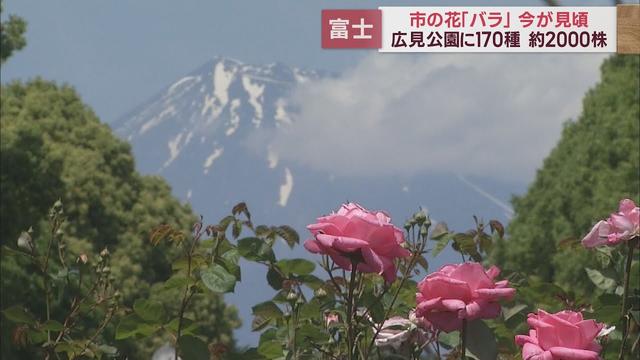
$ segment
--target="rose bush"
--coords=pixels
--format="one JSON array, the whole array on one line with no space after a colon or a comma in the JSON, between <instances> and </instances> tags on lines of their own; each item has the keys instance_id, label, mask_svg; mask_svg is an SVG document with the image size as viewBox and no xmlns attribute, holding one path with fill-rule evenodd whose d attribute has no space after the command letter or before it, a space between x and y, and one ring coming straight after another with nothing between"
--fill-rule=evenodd
<instances>
[{"instance_id":1,"label":"rose bush","mask_svg":"<svg viewBox=\"0 0 640 360\"><path fill-rule=\"evenodd\" d=\"M625 200L606 222L606 246L617 242L625 246L597 248L598 253L606 256L602 270L585 269L598 288L590 303L566 289L525 274L505 271L504 280L498 280L501 270L484 262L495 241L503 241L504 227L494 219L486 223L474 216L475 228L464 232L451 232L443 222L430 229L431 221L426 213L419 211L407 220L402 230L392 224L389 216L381 211L370 211L354 203L345 204L336 212L320 218L308 227L313 237L305 242L305 249L320 255L319 264L326 276L322 278L314 262L304 259L278 259L273 248L278 237L293 248L300 242L297 233L289 226L255 225L245 203L239 204L217 224L205 226L201 221L195 223L190 235L166 225L155 227L149 241L156 246L162 241L183 251L173 262L170 277L152 291L156 297L178 292L179 311L170 312L154 299L140 299L106 314L105 327L97 331L114 335L116 341L129 338L172 342L174 357L185 359L350 359L467 359L467 354L478 360L510 359L520 352L524 360L549 360L626 359L639 353L638 317L640 313L637 257L634 253L638 239L635 203ZM241 258L266 267L266 281L275 291L273 297L252 307L252 330L261 332L258 346L235 352L216 340L206 338L198 329L198 323L187 314L195 310L193 298L232 292L241 278ZM18 305L3 310L4 317L16 324L13 336L17 346L37 344L50 354L67 354L66 358L102 353L118 354L118 348L99 346L93 337L81 344L68 336L82 333L83 329L73 330L74 323L37 320L31 312ZM462 258L461 264L449 264L430 274L426 255L436 256L450 245ZM27 232L17 240L15 256L29 256L40 262ZM49 343L45 335L61 327L56 337ZM44 278L64 279L55 270ZM84 267L87 258L79 255L77 263ZM615 325L603 332L604 322ZM107 327L112 320L117 323L114 330ZM104 264L98 264L103 277ZM527 325L532 329L523 336Z\"/></svg>"},{"instance_id":2,"label":"rose bush","mask_svg":"<svg viewBox=\"0 0 640 360\"><path fill-rule=\"evenodd\" d=\"M605 325L592 320L584 320L581 312L563 311L551 314L539 309L538 313L529 313L527 322L531 328L529 335L519 335L515 337L516 344L523 347L521 357L525 360L598 360L602 348L595 340Z\"/></svg>"},{"instance_id":3,"label":"rose bush","mask_svg":"<svg viewBox=\"0 0 640 360\"><path fill-rule=\"evenodd\" d=\"M515 293L515 289L509 288L507 280L494 282L500 271L495 265L485 271L480 263L447 264L436 272L427 275L418 285L416 316L425 318L437 328L443 331L448 332L462 329L463 320L488 319L497 317L500 313L501 308L498 301L502 299L511 299Z\"/></svg>"}]
</instances>

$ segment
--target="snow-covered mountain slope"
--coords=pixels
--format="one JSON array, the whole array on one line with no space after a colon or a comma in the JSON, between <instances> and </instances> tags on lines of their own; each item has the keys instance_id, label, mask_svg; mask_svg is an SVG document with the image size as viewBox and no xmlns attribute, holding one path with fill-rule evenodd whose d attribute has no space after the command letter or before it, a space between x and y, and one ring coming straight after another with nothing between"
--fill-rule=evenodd
<instances>
[{"instance_id":1,"label":"snow-covered mountain slope","mask_svg":"<svg viewBox=\"0 0 640 360\"><path fill-rule=\"evenodd\" d=\"M159 174L167 179L178 197L191 203L195 211L203 215L206 221L214 222L230 211L231 206L240 201L247 201L255 220L261 224L292 224L305 237L305 225L312 222L316 216L329 212L344 201L357 201L370 208L387 210L398 225L420 206L428 208L433 218L447 221L451 228L465 230L472 226L471 216L475 214L486 219L495 218L507 221L506 202L512 194L523 191L523 185L502 183L487 179L471 179L452 174L426 174L410 177L344 178L313 170L302 165L283 162L266 144L262 149L248 143L249 138L260 131L263 136L270 134L261 130L287 126L297 118L291 99L292 92L299 84L329 76L324 73L293 68L280 64L256 66L225 58L216 58L172 84L112 125L118 134L131 142L139 171L149 174ZM255 343L257 335L250 332L250 306L271 297L273 293L264 280L264 269L257 265L243 264L243 283L228 300L238 306L245 325L236 335L241 344ZM457 261L446 254L431 265L436 267L444 261ZM293 251L294 256L308 256L302 249ZM280 246L276 251L283 256L290 251Z\"/></svg>"}]
</instances>

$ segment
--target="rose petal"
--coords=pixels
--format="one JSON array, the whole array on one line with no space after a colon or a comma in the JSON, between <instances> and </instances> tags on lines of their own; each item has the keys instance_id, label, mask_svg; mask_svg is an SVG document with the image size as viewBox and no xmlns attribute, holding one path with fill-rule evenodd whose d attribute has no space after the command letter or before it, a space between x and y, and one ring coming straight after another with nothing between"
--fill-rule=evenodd
<instances>
[{"instance_id":1,"label":"rose petal","mask_svg":"<svg viewBox=\"0 0 640 360\"><path fill-rule=\"evenodd\" d=\"M535 344L531 343L527 343L523 345L522 356L523 360L529 360L535 357L539 356L545 352L540 347Z\"/></svg>"},{"instance_id":2,"label":"rose petal","mask_svg":"<svg viewBox=\"0 0 640 360\"><path fill-rule=\"evenodd\" d=\"M322 233L330 235L334 235L338 236L342 235L342 231L333 223L321 222L323 223L316 223L308 225L307 228L313 235L318 235L316 234Z\"/></svg>"},{"instance_id":3,"label":"rose petal","mask_svg":"<svg viewBox=\"0 0 640 360\"><path fill-rule=\"evenodd\" d=\"M482 265L478 263L470 262L468 263L464 263L458 266L450 275L453 278L467 283L469 287L472 291L476 289L485 288L493 288L494 284L485 271Z\"/></svg>"},{"instance_id":4,"label":"rose petal","mask_svg":"<svg viewBox=\"0 0 640 360\"><path fill-rule=\"evenodd\" d=\"M619 206L619 212L625 215L627 215L632 211L637 208L635 203L632 200L628 199L624 199L620 201Z\"/></svg>"},{"instance_id":5,"label":"rose petal","mask_svg":"<svg viewBox=\"0 0 640 360\"><path fill-rule=\"evenodd\" d=\"M471 300L471 294L468 285L464 282L454 279L442 276L436 276L438 277L425 278L418 286L419 290L426 296L429 298L438 297L454 299L459 299L463 301Z\"/></svg>"},{"instance_id":6,"label":"rose petal","mask_svg":"<svg viewBox=\"0 0 640 360\"><path fill-rule=\"evenodd\" d=\"M606 221L602 220L593 226L591 230L582 240L582 244L584 247L591 248L608 244L607 243L607 237L609 233L609 225Z\"/></svg>"},{"instance_id":7,"label":"rose petal","mask_svg":"<svg viewBox=\"0 0 640 360\"><path fill-rule=\"evenodd\" d=\"M479 298L487 300L497 300L502 298L507 299L512 299L516 292L515 288L495 288L493 289L478 289L474 292Z\"/></svg>"},{"instance_id":8,"label":"rose petal","mask_svg":"<svg viewBox=\"0 0 640 360\"><path fill-rule=\"evenodd\" d=\"M361 248L361 252L364 260L366 264L368 271L364 272L374 272L382 274L384 267L383 261L371 248L365 247L366 248ZM364 263L360 265L365 265Z\"/></svg>"},{"instance_id":9,"label":"rose petal","mask_svg":"<svg viewBox=\"0 0 640 360\"><path fill-rule=\"evenodd\" d=\"M633 229L633 224L630 219L623 215L617 214L611 214L610 219L612 225L618 230L620 231L617 232L631 232Z\"/></svg>"},{"instance_id":10,"label":"rose petal","mask_svg":"<svg viewBox=\"0 0 640 360\"><path fill-rule=\"evenodd\" d=\"M308 239L310 240L306 240L303 245L307 250L313 253L321 253L322 251L318 243L315 239Z\"/></svg>"},{"instance_id":11,"label":"rose petal","mask_svg":"<svg viewBox=\"0 0 640 360\"><path fill-rule=\"evenodd\" d=\"M462 328L462 320L458 318L457 313L447 312L430 312L424 317L438 329L448 333L452 331L458 330Z\"/></svg>"},{"instance_id":12,"label":"rose petal","mask_svg":"<svg viewBox=\"0 0 640 360\"><path fill-rule=\"evenodd\" d=\"M599 360L599 354L595 352L589 350L585 350L563 347L551 347L549 350L554 357L558 359L569 360Z\"/></svg>"},{"instance_id":13,"label":"rose petal","mask_svg":"<svg viewBox=\"0 0 640 360\"><path fill-rule=\"evenodd\" d=\"M487 276L492 280L496 278L500 273L501 271L497 266L493 265L486 271Z\"/></svg>"},{"instance_id":14,"label":"rose petal","mask_svg":"<svg viewBox=\"0 0 640 360\"><path fill-rule=\"evenodd\" d=\"M596 322L595 320L585 320L577 323L576 326L579 328L582 339L580 346L580 348L586 348L589 344L593 342L596 337L602 329L604 325Z\"/></svg>"},{"instance_id":15,"label":"rose petal","mask_svg":"<svg viewBox=\"0 0 640 360\"><path fill-rule=\"evenodd\" d=\"M477 319L490 319L498 317L500 315L501 309L500 304L492 302L488 302L481 300L477 301L473 301L468 304L463 312L461 312L461 316L470 320Z\"/></svg>"}]
</instances>

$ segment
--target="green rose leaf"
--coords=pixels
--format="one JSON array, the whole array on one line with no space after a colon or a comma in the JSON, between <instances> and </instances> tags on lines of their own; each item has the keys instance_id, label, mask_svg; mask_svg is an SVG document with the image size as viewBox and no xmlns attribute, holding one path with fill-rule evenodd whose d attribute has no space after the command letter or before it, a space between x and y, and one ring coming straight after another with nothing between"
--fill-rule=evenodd
<instances>
[{"instance_id":1,"label":"green rose leaf","mask_svg":"<svg viewBox=\"0 0 640 360\"><path fill-rule=\"evenodd\" d=\"M210 360L209 350L207 344L199 338L194 336L189 335L185 335L180 337L178 341L180 353L180 357L184 360Z\"/></svg>"},{"instance_id":2,"label":"green rose leaf","mask_svg":"<svg viewBox=\"0 0 640 360\"><path fill-rule=\"evenodd\" d=\"M133 307L134 311L139 317L147 322L153 323L157 323L161 321L164 311L163 307L160 303L155 301L142 299L135 300Z\"/></svg>"},{"instance_id":3,"label":"green rose leaf","mask_svg":"<svg viewBox=\"0 0 640 360\"><path fill-rule=\"evenodd\" d=\"M264 240L257 238L253 237L249 237L238 240L238 250L239 254L249 260L256 261L264 261L275 262L275 255L273 251L269 245Z\"/></svg>"},{"instance_id":4,"label":"green rose leaf","mask_svg":"<svg viewBox=\"0 0 640 360\"><path fill-rule=\"evenodd\" d=\"M2 312L6 318L15 323L33 324L37 321L34 316L21 306L16 305L3 310Z\"/></svg>"},{"instance_id":5,"label":"green rose leaf","mask_svg":"<svg viewBox=\"0 0 640 360\"><path fill-rule=\"evenodd\" d=\"M518 304L514 306L509 308L507 307L503 307L503 316L505 321L509 320L510 318L519 313L527 307L527 305L525 304Z\"/></svg>"},{"instance_id":6,"label":"green rose leaf","mask_svg":"<svg viewBox=\"0 0 640 360\"><path fill-rule=\"evenodd\" d=\"M267 301L258 304L252 307L252 311L253 315L259 316L257 315L273 318L280 318L283 314L280 308L272 301Z\"/></svg>"},{"instance_id":7,"label":"green rose leaf","mask_svg":"<svg viewBox=\"0 0 640 360\"><path fill-rule=\"evenodd\" d=\"M467 323L467 348L474 356L477 360L494 360L497 358L498 354L497 344L492 330L481 320L475 320Z\"/></svg>"},{"instance_id":8,"label":"green rose leaf","mask_svg":"<svg viewBox=\"0 0 640 360\"><path fill-rule=\"evenodd\" d=\"M55 320L49 320L42 324L41 330L48 331L60 331L63 329L63 325L59 322Z\"/></svg>"},{"instance_id":9,"label":"green rose leaf","mask_svg":"<svg viewBox=\"0 0 640 360\"><path fill-rule=\"evenodd\" d=\"M294 248L295 244L299 244L299 236L297 232L291 227L286 225L282 225L274 228L274 232L280 237L288 244L290 248Z\"/></svg>"},{"instance_id":10,"label":"green rose leaf","mask_svg":"<svg viewBox=\"0 0 640 360\"><path fill-rule=\"evenodd\" d=\"M269 359L274 359L283 356L283 348L281 342L277 340L270 341L266 341L261 343L258 348L258 353L264 356Z\"/></svg>"},{"instance_id":11,"label":"green rose leaf","mask_svg":"<svg viewBox=\"0 0 640 360\"><path fill-rule=\"evenodd\" d=\"M271 318L263 316L258 315L253 318L251 326L252 331L259 331L263 329L271 322Z\"/></svg>"},{"instance_id":12,"label":"green rose leaf","mask_svg":"<svg viewBox=\"0 0 640 360\"><path fill-rule=\"evenodd\" d=\"M123 318L118 325L116 329L116 340L120 340L139 335L144 336L148 336L152 334L159 329L159 326L154 325L146 323L145 321L136 314L132 314Z\"/></svg>"},{"instance_id":13,"label":"green rose leaf","mask_svg":"<svg viewBox=\"0 0 640 360\"><path fill-rule=\"evenodd\" d=\"M297 330L297 346L301 347L308 346L311 341L317 343L321 342L326 339L326 335L322 331L318 331L317 327L310 324L302 324Z\"/></svg>"},{"instance_id":14,"label":"green rose leaf","mask_svg":"<svg viewBox=\"0 0 640 360\"><path fill-rule=\"evenodd\" d=\"M442 239L443 237L449 233L448 227L446 223L444 222L438 222L433 229L430 237L432 240L436 240L438 241Z\"/></svg>"},{"instance_id":15,"label":"green rose leaf","mask_svg":"<svg viewBox=\"0 0 640 360\"><path fill-rule=\"evenodd\" d=\"M222 265L226 268L228 272L234 275L237 281L241 281L241 270L239 264L240 254L236 248L232 248L224 253L221 257Z\"/></svg>"},{"instance_id":16,"label":"green rose leaf","mask_svg":"<svg viewBox=\"0 0 640 360\"><path fill-rule=\"evenodd\" d=\"M275 290L279 290L282 289L282 284L284 280L283 276L278 272L277 268L273 267L270 267L267 273L267 281L270 286Z\"/></svg>"},{"instance_id":17,"label":"green rose leaf","mask_svg":"<svg viewBox=\"0 0 640 360\"><path fill-rule=\"evenodd\" d=\"M451 234L446 233L437 238L437 243L434 248L432 254L433 257L435 257L446 248L446 247L452 238ZM433 235L432 234L432 239L434 239Z\"/></svg>"},{"instance_id":18,"label":"green rose leaf","mask_svg":"<svg viewBox=\"0 0 640 360\"><path fill-rule=\"evenodd\" d=\"M223 267L217 264L215 264L210 267L204 270L201 274L201 278L205 286L210 290L217 293L222 293L231 292L235 289L236 278L231 274Z\"/></svg>"},{"instance_id":19,"label":"green rose leaf","mask_svg":"<svg viewBox=\"0 0 640 360\"><path fill-rule=\"evenodd\" d=\"M187 276L183 273L176 273L166 280L162 286L163 290L168 290L176 288L183 288L189 284L190 283L190 279L186 277Z\"/></svg>"},{"instance_id":20,"label":"green rose leaf","mask_svg":"<svg viewBox=\"0 0 640 360\"><path fill-rule=\"evenodd\" d=\"M302 259L285 259L277 262L278 267L287 275L295 274L298 275L306 275L312 273L315 269L315 264L310 261Z\"/></svg>"},{"instance_id":21,"label":"green rose leaf","mask_svg":"<svg viewBox=\"0 0 640 360\"><path fill-rule=\"evenodd\" d=\"M585 268L586 273L590 279L598 288L606 291L610 291L615 290L617 284L615 279L610 278L606 276L599 271L594 269Z\"/></svg>"}]
</instances>

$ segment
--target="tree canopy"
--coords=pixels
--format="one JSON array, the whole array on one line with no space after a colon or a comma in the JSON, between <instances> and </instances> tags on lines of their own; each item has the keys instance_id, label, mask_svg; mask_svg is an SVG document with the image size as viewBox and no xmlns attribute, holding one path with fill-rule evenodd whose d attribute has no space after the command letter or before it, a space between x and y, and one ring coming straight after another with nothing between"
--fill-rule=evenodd
<instances>
[{"instance_id":1,"label":"tree canopy","mask_svg":"<svg viewBox=\"0 0 640 360\"><path fill-rule=\"evenodd\" d=\"M26 83L16 82L3 86L0 111L1 123L1 159L0 184L2 188L0 203L0 241L4 246L15 247L20 233L32 227L36 246L44 246L47 229L47 210L59 198L64 205L66 221L63 229L68 246L75 253L97 253L106 247L112 254L112 270L126 305L131 306L135 298L148 296L154 283L166 280L171 274L170 259L174 250L164 246L151 247L149 237L152 228L163 223L188 230L197 218L188 205L182 204L171 195L170 188L160 177L143 176L136 172L129 144L115 137L108 126L102 123L71 87L59 85L39 78ZM29 269L19 258L5 257L2 262L2 308L20 303L39 304L43 302L38 289L42 285L32 279L33 269ZM190 315L193 320L202 320L202 327L211 338L231 345L231 330L239 324L235 309L226 306L220 296L212 295L196 299L198 312ZM164 339L154 339L142 344L132 341L122 343L117 346L136 358L149 357L149 352ZM3 327L2 358L17 358L10 345L9 330ZM165 302L169 308L178 306L173 299L157 299ZM113 339L114 329L109 327L104 336ZM61 298L56 306L61 307L65 300ZM32 307L43 309L45 305Z\"/></svg>"},{"instance_id":2,"label":"tree canopy","mask_svg":"<svg viewBox=\"0 0 640 360\"><path fill-rule=\"evenodd\" d=\"M26 22L20 17L14 15L10 15L8 20L0 23L0 63L4 63L14 52L23 48L26 44L26 40L24 34L26 31ZM0 15L2 12L2 3L0 0Z\"/></svg>"},{"instance_id":3,"label":"tree canopy","mask_svg":"<svg viewBox=\"0 0 640 360\"><path fill-rule=\"evenodd\" d=\"M633 55L615 55L605 61L601 67L601 81L584 96L581 115L574 121L569 121L565 124L561 138L544 162L525 195L513 199L515 215L508 227L509 240L499 245L493 255L496 262L509 270L538 275L544 280L571 287L585 293L594 287L583 268L595 262L595 254L575 245L592 226L595 219L606 218L620 199L631 198L638 202L640 187L640 57Z\"/></svg>"}]
</instances>

